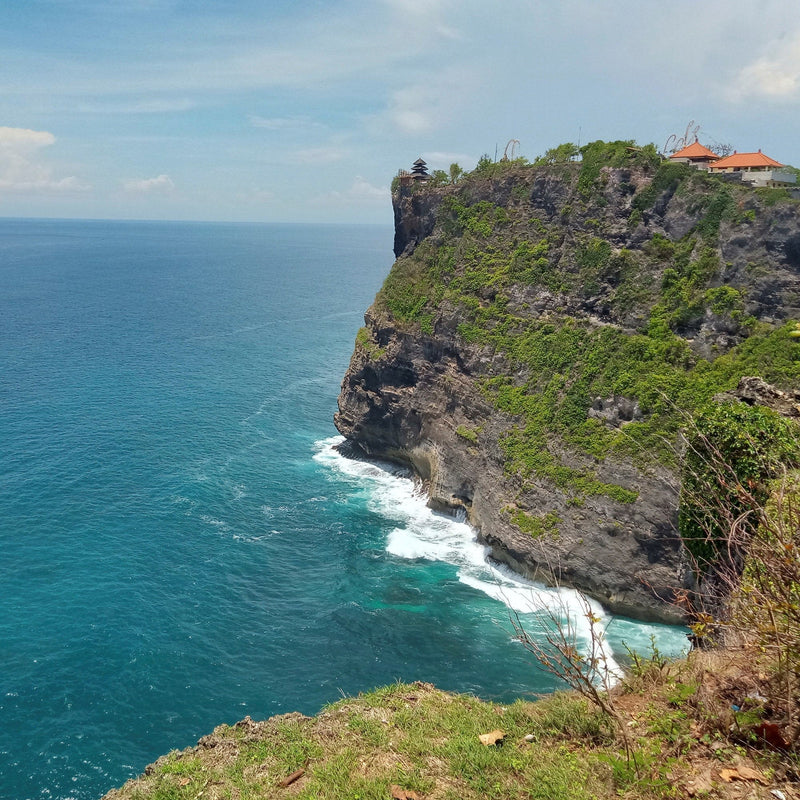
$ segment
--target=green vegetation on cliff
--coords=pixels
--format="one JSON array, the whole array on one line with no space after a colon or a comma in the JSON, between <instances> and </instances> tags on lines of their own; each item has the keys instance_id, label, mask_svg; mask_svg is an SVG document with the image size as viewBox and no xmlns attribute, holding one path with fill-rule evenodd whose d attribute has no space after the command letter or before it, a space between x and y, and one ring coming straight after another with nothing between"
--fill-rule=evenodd
<instances>
[{"instance_id":1,"label":"green vegetation on cliff","mask_svg":"<svg viewBox=\"0 0 800 800\"><path fill-rule=\"evenodd\" d=\"M773 318L761 323L760 306L748 297L758 283L758 268L733 269L719 243L721 227L750 237L759 219L781 205L796 213L798 204L781 190L760 190L730 184L681 164L661 162L653 146L639 148L632 142L594 142L581 149L581 163L570 162L575 149L565 145L533 165L517 161L485 164L446 189L414 188L415 193L440 192L435 228L411 253L397 260L376 301L399 325L418 326L423 334L434 334L443 308L458 309L460 339L503 356L508 368L480 377L485 396L498 408L520 419L502 441L509 470L521 476L545 478L576 499L600 493L625 504L637 498L635 490L602 482L597 470L607 457L629 457L643 466L653 462L675 467L676 435L686 414L697 414L716 393L732 389L742 375L757 374L783 388L800 383L799 343L791 337L792 324ZM597 398L626 398L636 405L635 417L612 424L591 410ZM681 234L668 234L660 217L669 201L677 210L670 226ZM565 462L563 449L586 457L579 468Z\"/></svg>"},{"instance_id":2,"label":"green vegetation on cliff","mask_svg":"<svg viewBox=\"0 0 800 800\"><path fill-rule=\"evenodd\" d=\"M735 544L738 551L748 541L762 521L763 511L775 490L774 482L787 471L800 468L800 431L795 421L784 418L769 408L729 402L705 406L691 427L688 445L683 461L682 500L680 512L680 529L684 542L699 568L704 570L715 566L720 559L731 556L732 532L738 519L742 529Z\"/></svg>"}]
</instances>

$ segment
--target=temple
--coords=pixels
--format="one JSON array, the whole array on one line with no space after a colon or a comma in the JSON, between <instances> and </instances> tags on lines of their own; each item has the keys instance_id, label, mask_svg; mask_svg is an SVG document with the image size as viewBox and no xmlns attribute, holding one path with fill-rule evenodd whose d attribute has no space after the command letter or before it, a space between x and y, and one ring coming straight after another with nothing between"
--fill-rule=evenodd
<instances>
[{"instance_id":1,"label":"temple","mask_svg":"<svg viewBox=\"0 0 800 800\"><path fill-rule=\"evenodd\" d=\"M669 156L670 160L681 163L687 163L698 169L707 170L710 174L731 175L730 179L743 181L758 187L793 187L796 183L796 175L788 169L782 169L785 165L763 154L760 149L753 153L735 153L722 158L701 144L695 138L695 142Z\"/></svg>"},{"instance_id":2,"label":"temple","mask_svg":"<svg viewBox=\"0 0 800 800\"><path fill-rule=\"evenodd\" d=\"M400 186L408 186L415 182L426 181L430 179L426 162L420 157L413 163L411 172L404 170L399 170L398 175Z\"/></svg>"},{"instance_id":3,"label":"temple","mask_svg":"<svg viewBox=\"0 0 800 800\"><path fill-rule=\"evenodd\" d=\"M696 139L694 143L676 152L669 157L671 161L690 164L699 168L707 168L710 163L719 160L719 156L709 149L702 145Z\"/></svg>"}]
</instances>

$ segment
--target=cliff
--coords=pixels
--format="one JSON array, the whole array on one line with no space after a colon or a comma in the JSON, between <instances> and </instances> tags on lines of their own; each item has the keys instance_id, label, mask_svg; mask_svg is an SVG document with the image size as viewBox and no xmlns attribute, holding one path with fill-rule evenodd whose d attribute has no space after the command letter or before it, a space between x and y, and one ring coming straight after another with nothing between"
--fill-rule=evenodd
<instances>
[{"instance_id":1,"label":"cliff","mask_svg":"<svg viewBox=\"0 0 800 800\"><path fill-rule=\"evenodd\" d=\"M694 584L677 528L682 425L694 412L721 392L732 391L743 375L758 375L782 389L797 386L800 375L793 321L800 313L800 204L784 190L733 185L682 165L661 163L652 148L636 149L628 143L594 143L583 149L583 162L533 166L517 162L484 165L455 186L406 186L393 193L396 262L366 316L341 391L335 425L362 453L407 464L425 481L433 508L465 511L495 556L524 574L581 588L618 614L675 622L683 613L672 603Z\"/></svg>"}]
</instances>

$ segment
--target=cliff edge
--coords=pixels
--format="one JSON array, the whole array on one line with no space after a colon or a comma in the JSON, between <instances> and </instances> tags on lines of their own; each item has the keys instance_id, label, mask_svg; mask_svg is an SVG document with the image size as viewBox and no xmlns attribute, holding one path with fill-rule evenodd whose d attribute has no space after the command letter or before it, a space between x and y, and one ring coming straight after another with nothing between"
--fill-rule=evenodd
<instances>
[{"instance_id":1,"label":"cliff edge","mask_svg":"<svg viewBox=\"0 0 800 800\"><path fill-rule=\"evenodd\" d=\"M396 262L367 314L342 386L335 424L351 445L367 455L410 465L426 484L434 509L464 510L497 559L536 579L574 586L601 600L613 613L676 623L684 617L677 600L695 585L678 532L681 432L685 420L720 393L732 391L743 375L759 375L780 388L792 389L800 379L793 319L800 317L800 204L782 189L759 189L728 183L683 165L662 163L653 149L600 141L584 148L582 162L533 166L517 161L484 164L455 185L400 186L393 193Z\"/></svg>"}]
</instances>

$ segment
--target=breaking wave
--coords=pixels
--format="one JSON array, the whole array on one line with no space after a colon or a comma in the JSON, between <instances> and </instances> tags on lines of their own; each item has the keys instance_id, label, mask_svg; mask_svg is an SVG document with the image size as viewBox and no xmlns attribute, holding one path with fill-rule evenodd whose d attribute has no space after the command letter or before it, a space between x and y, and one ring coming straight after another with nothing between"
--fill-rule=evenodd
<instances>
[{"instance_id":1,"label":"breaking wave","mask_svg":"<svg viewBox=\"0 0 800 800\"><path fill-rule=\"evenodd\" d=\"M386 553L400 559L447 563L456 567L459 581L502 604L517 616L529 637L544 636L544 628L553 620L571 623L579 643L588 650L591 645L590 615L598 621L596 631L602 631L601 650L606 669L613 678L622 672L614 656L627 648L640 651L654 644L666 655L679 655L687 642L682 628L653 624L645 624L613 618L595 601L586 599L576 591L565 588L551 588L527 579L491 559L488 548L478 542L475 530L461 517L437 513L429 508L424 490L408 471L390 464L350 457L339 451L344 437L333 437L317 443L315 459L353 486L354 491L365 493L368 507L394 524L385 543Z\"/></svg>"}]
</instances>

